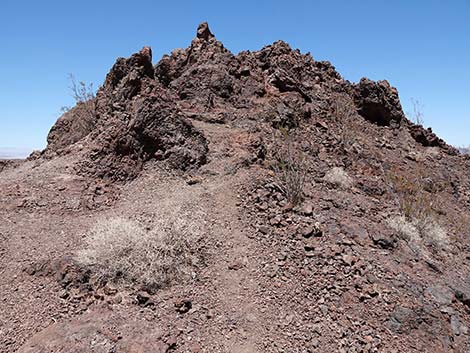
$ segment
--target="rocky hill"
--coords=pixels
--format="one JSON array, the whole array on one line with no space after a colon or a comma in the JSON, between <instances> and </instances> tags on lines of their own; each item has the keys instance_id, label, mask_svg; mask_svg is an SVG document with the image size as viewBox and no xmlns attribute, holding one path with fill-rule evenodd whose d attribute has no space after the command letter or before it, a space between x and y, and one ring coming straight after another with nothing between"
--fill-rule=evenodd
<instances>
[{"instance_id":1,"label":"rocky hill","mask_svg":"<svg viewBox=\"0 0 470 353\"><path fill-rule=\"evenodd\" d=\"M409 121L403 113L397 90L386 81L375 82L365 78L358 83L345 81L329 62L318 61L280 41L254 52L230 53L203 22L188 49L177 49L154 65L150 48L146 47L129 58L118 58L93 100L79 104L59 118L49 133L47 148L19 165L4 163L0 168L0 270L4 280L0 288L0 352L235 352L470 352L470 273L469 256L470 160L431 132Z\"/></svg>"}]
</instances>

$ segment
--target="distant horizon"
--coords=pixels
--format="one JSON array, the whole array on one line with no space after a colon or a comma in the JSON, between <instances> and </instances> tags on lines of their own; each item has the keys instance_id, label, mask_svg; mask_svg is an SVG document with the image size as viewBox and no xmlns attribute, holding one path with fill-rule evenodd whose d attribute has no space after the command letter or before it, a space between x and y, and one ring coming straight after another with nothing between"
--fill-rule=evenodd
<instances>
[{"instance_id":1,"label":"distant horizon","mask_svg":"<svg viewBox=\"0 0 470 353\"><path fill-rule=\"evenodd\" d=\"M28 157L34 150L38 150L39 149L30 148L24 147L26 148L16 147L1 147L0 145L0 159L23 159Z\"/></svg>"}]
</instances>

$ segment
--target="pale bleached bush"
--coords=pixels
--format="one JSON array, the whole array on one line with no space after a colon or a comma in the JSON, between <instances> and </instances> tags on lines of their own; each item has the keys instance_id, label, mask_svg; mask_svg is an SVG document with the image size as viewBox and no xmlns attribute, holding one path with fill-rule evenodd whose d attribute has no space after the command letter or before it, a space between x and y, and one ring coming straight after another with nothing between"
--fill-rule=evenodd
<instances>
[{"instance_id":1,"label":"pale bleached bush","mask_svg":"<svg viewBox=\"0 0 470 353\"><path fill-rule=\"evenodd\" d=\"M418 228L411 222L407 220L405 216L396 216L387 220L388 226L396 232L398 236L404 240L409 241L414 241L419 240L420 236Z\"/></svg>"},{"instance_id":2,"label":"pale bleached bush","mask_svg":"<svg viewBox=\"0 0 470 353\"><path fill-rule=\"evenodd\" d=\"M415 218L410 220L403 215L397 216L388 219L387 223L397 234L399 236L406 241L413 244L423 243L429 245L439 248L445 248L448 244L448 239L446 231L435 219L431 218L417 219Z\"/></svg>"},{"instance_id":3,"label":"pale bleached bush","mask_svg":"<svg viewBox=\"0 0 470 353\"><path fill-rule=\"evenodd\" d=\"M324 180L328 183L332 185L343 189L347 189L351 188L353 184L353 180L347 173L343 168L337 167L335 167L328 171L324 177Z\"/></svg>"},{"instance_id":4,"label":"pale bleached bush","mask_svg":"<svg viewBox=\"0 0 470 353\"><path fill-rule=\"evenodd\" d=\"M164 287L172 282L186 278L200 259L197 249L197 244L200 235L199 228L191 222L178 219L171 221L159 221L153 229L148 230L135 221L117 217L99 221L86 237L84 249L78 252L76 259L81 264L90 268L103 277L110 280L138 283L151 287Z\"/></svg>"}]
</instances>

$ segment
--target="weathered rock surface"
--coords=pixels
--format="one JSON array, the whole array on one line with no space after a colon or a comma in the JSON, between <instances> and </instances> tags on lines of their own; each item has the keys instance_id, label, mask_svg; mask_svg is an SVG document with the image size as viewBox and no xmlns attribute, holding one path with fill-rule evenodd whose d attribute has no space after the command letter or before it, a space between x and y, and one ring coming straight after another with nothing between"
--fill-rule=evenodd
<instances>
[{"instance_id":1,"label":"weathered rock surface","mask_svg":"<svg viewBox=\"0 0 470 353\"><path fill-rule=\"evenodd\" d=\"M359 114L368 120L383 126L388 126L392 125L397 126L404 120L406 119L402 110L397 90L386 81L381 81L375 82L363 77L355 87L354 98Z\"/></svg>"},{"instance_id":2,"label":"weathered rock surface","mask_svg":"<svg viewBox=\"0 0 470 353\"><path fill-rule=\"evenodd\" d=\"M109 72L103 85L96 94L96 115L92 121L86 121L88 116L81 114L79 105L61 117L51 131L48 138L49 143L46 153L63 153L65 148L79 142L85 150L78 170L82 174L115 180L126 180L134 178L142 169L144 162L151 160L166 160L172 168L184 170L204 164L206 159L207 145L203 135L184 117L177 107L175 96L163 89L154 78L151 49L145 46L141 51L127 59L119 58Z\"/></svg>"}]
</instances>

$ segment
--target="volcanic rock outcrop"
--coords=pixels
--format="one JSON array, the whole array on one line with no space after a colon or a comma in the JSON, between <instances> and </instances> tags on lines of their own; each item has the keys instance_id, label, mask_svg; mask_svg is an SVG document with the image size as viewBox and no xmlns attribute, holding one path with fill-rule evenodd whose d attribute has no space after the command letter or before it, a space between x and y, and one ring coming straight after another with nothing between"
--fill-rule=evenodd
<instances>
[{"instance_id":1,"label":"volcanic rock outcrop","mask_svg":"<svg viewBox=\"0 0 470 353\"><path fill-rule=\"evenodd\" d=\"M174 168L183 170L203 164L206 158L207 146L205 139L182 114L177 107L177 99L154 78L151 49L147 47L127 59L119 58L109 72L103 85L99 90L95 98L93 116L84 113L80 104L60 118L49 134L46 155L66 153L73 144L78 142L86 148L80 164L80 173L115 180L130 180L139 173L144 162L153 159L166 161Z\"/></svg>"},{"instance_id":2,"label":"volcanic rock outcrop","mask_svg":"<svg viewBox=\"0 0 470 353\"><path fill-rule=\"evenodd\" d=\"M355 109L365 119L382 126L390 126L397 129L402 125L409 129L413 138L425 146L438 146L451 151L452 149L430 132L407 121L402 110L397 91L386 81L374 82L364 78L357 84L352 84L342 78L330 63L316 61L308 54L303 54L281 41L268 46L257 52L242 52L234 56L212 34L206 22L198 27L196 38L186 50L178 49L163 57L153 68L151 48L146 47L126 60L119 57L96 96L94 116L90 118L84 110L83 103L79 104L60 118L49 133L45 156L66 153L74 144L78 144L86 150L81 159L80 172L116 180L127 180L135 177L147 160L167 160L172 167L184 170L202 165L206 162L207 145L202 134L196 129L187 118L218 122L233 121L271 121L275 127L294 127L301 121L312 117L323 118L327 117L336 94L345 94L351 97Z\"/></svg>"}]
</instances>

